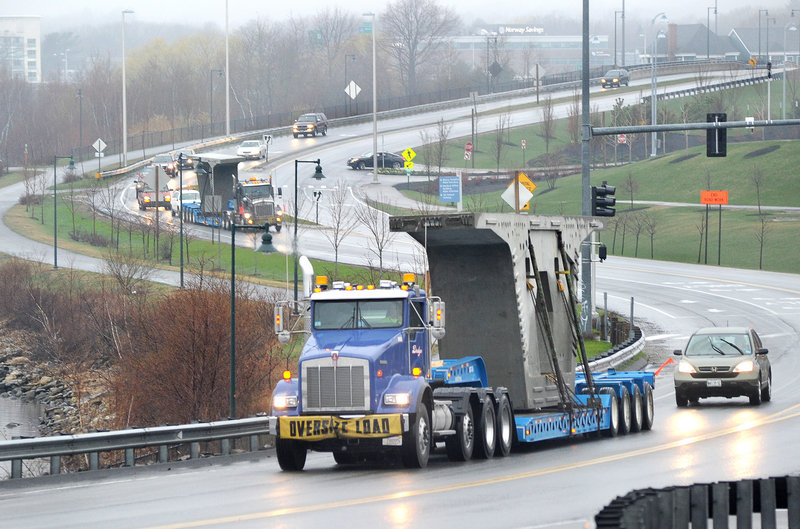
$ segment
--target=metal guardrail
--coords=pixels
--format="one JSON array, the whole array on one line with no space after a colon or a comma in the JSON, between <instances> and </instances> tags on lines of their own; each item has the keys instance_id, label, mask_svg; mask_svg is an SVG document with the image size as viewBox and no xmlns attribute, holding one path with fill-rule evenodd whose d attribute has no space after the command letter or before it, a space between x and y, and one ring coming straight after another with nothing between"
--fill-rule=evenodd
<instances>
[{"instance_id":1,"label":"metal guardrail","mask_svg":"<svg viewBox=\"0 0 800 529\"><path fill-rule=\"evenodd\" d=\"M135 466L135 449L158 447L158 463L168 462L168 448L178 445L190 445L190 458L195 459L200 457L200 443L221 440L220 455L231 454L231 440L248 438L250 451L259 451L259 436L269 435L267 417L253 417L244 419L120 430L116 431L45 437L15 439L0 442L0 461L12 461L11 479L22 478L22 464L24 460L50 458L50 475L61 473L61 457L70 455L89 454L89 470L100 469L99 458L100 452L124 451L124 466Z\"/></svg>"},{"instance_id":2,"label":"metal guardrail","mask_svg":"<svg viewBox=\"0 0 800 529\"><path fill-rule=\"evenodd\" d=\"M654 529L706 528L710 519L714 528L727 528L730 516L736 516L736 527L743 528L753 527L753 513L760 513L760 528L765 529L774 529L778 527L800 528L800 476L785 476L762 479L743 480L736 482L722 482L656 489L638 489L615 499L595 516L596 528L637 528L644 527ZM779 520L777 515L779 510L785 510L788 521Z\"/></svg>"},{"instance_id":3,"label":"metal guardrail","mask_svg":"<svg viewBox=\"0 0 800 529\"><path fill-rule=\"evenodd\" d=\"M762 76L746 79L740 79L732 81L728 81L691 88L669 92L661 94L657 94L657 100L667 100L682 97L692 96L701 94L763 83L769 80L768 76ZM645 104L651 102L651 95L641 97L640 103ZM773 74L773 79L782 79L782 73Z\"/></svg>"}]
</instances>

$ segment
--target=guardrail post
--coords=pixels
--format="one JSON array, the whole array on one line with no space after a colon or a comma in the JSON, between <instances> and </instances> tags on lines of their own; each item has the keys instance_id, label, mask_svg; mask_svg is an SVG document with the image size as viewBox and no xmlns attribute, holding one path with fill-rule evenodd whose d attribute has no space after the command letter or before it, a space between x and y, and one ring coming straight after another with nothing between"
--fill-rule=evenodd
<instances>
[{"instance_id":1,"label":"guardrail post","mask_svg":"<svg viewBox=\"0 0 800 529\"><path fill-rule=\"evenodd\" d=\"M60 474L61 464L61 456L50 456L50 475L56 475Z\"/></svg>"},{"instance_id":2,"label":"guardrail post","mask_svg":"<svg viewBox=\"0 0 800 529\"><path fill-rule=\"evenodd\" d=\"M230 455L230 439L226 438L225 438L221 440L221 451L222 455Z\"/></svg>"},{"instance_id":3,"label":"guardrail post","mask_svg":"<svg viewBox=\"0 0 800 529\"><path fill-rule=\"evenodd\" d=\"M754 504L753 499L753 482L750 480L744 480L736 483L736 525L737 529L752 529L752 517Z\"/></svg>"},{"instance_id":4,"label":"guardrail post","mask_svg":"<svg viewBox=\"0 0 800 529\"><path fill-rule=\"evenodd\" d=\"M251 435L249 438L249 450L252 452L256 452L259 450L259 446L258 435Z\"/></svg>"},{"instance_id":5,"label":"guardrail post","mask_svg":"<svg viewBox=\"0 0 800 529\"><path fill-rule=\"evenodd\" d=\"M674 487L670 487L659 492L657 496L657 502L655 511L655 515L658 523L651 526L660 529L673 529L673 518L675 489Z\"/></svg>"},{"instance_id":6,"label":"guardrail post","mask_svg":"<svg viewBox=\"0 0 800 529\"><path fill-rule=\"evenodd\" d=\"M729 502L729 483L715 483L711 485L712 499L712 517L714 529L728 529L728 520L730 507Z\"/></svg>"},{"instance_id":7,"label":"guardrail post","mask_svg":"<svg viewBox=\"0 0 800 529\"><path fill-rule=\"evenodd\" d=\"M691 485L691 525L692 529L706 529L707 527L709 508L708 510L709 491L707 485Z\"/></svg>"},{"instance_id":8,"label":"guardrail post","mask_svg":"<svg viewBox=\"0 0 800 529\"><path fill-rule=\"evenodd\" d=\"M18 479L22 477L22 459L15 459L11 461L11 479Z\"/></svg>"},{"instance_id":9,"label":"guardrail post","mask_svg":"<svg viewBox=\"0 0 800 529\"><path fill-rule=\"evenodd\" d=\"M787 482L787 498L788 520L788 527L800 527L800 476L789 476L786 478Z\"/></svg>"},{"instance_id":10,"label":"guardrail post","mask_svg":"<svg viewBox=\"0 0 800 529\"><path fill-rule=\"evenodd\" d=\"M131 467L135 466L134 448L128 448L126 449L125 450L125 466Z\"/></svg>"},{"instance_id":11,"label":"guardrail post","mask_svg":"<svg viewBox=\"0 0 800 529\"><path fill-rule=\"evenodd\" d=\"M166 463L168 460L168 446L166 445L159 445L158 450L158 462L161 463Z\"/></svg>"},{"instance_id":12,"label":"guardrail post","mask_svg":"<svg viewBox=\"0 0 800 529\"><path fill-rule=\"evenodd\" d=\"M689 526L690 516L690 489L687 487L679 487L674 490L672 499L673 503L673 523L672 527L677 528L684 528Z\"/></svg>"},{"instance_id":13,"label":"guardrail post","mask_svg":"<svg viewBox=\"0 0 800 529\"><path fill-rule=\"evenodd\" d=\"M190 445L190 455L191 459L195 459L199 458L199 442L192 442Z\"/></svg>"},{"instance_id":14,"label":"guardrail post","mask_svg":"<svg viewBox=\"0 0 800 529\"><path fill-rule=\"evenodd\" d=\"M776 521L776 492L775 483L773 478L759 480L759 497L761 529L776 529L777 526Z\"/></svg>"},{"instance_id":15,"label":"guardrail post","mask_svg":"<svg viewBox=\"0 0 800 529\"><path fill-rule=\"evenodd\" d=\"M99 468L99 456L98 452L93 452L89 453L89 469L92 470L98 470Z\"/></svg>"},{"instance_id":16,"label":"guardrail post","mask_svg":"<svg viewBox=\"0 0 800 529\"><path fill-rule=\"evenodd\" d=\"M630 302L630 323L629 327L628 338L633 338L634 336L634 297L631 297Z\"/></svg>"}]
</instances>

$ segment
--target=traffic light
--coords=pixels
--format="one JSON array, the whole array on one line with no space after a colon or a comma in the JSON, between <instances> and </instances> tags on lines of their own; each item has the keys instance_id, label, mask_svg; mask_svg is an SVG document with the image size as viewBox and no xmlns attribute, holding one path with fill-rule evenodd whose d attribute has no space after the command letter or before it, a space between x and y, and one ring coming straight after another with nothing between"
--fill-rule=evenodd
<instances>
[{"instance_id":1,"label":"traffic light","mask_svg":"<svg viewBox=\"0 0 800 529\"><path fill-rule=\"evenodd\" d=\"M707 157L726 157L727 128L714 128L712 129L706 129L707 135ZM726 122L727 118L726 113L707 113L707 123L719 123Z\"/></svg>"},{"instance_id":2,"label":"traffic light","mask_svg":"<svg viewBox=\"0 0 800 529\"><path fill-rule=\"evenodd\" d=\"M592 216L597 216L610 217L615 216L616 210L610 206L614 206L616 201L614 194L616 189L615 186L610 186L604 181L600 187L592 186L591 211Z\"/></svg>"},{"instance_id":3,"label":"traffic light","mask_svg":"<svg viewBox=\"0 0 800 529\"><path fill-rule=\"evenodd\" d=\"M771 73L772 66L771 62L767 62L767 67L768 79L771 79L772 77L772 71Z\"/></svg>"}]
</instances>

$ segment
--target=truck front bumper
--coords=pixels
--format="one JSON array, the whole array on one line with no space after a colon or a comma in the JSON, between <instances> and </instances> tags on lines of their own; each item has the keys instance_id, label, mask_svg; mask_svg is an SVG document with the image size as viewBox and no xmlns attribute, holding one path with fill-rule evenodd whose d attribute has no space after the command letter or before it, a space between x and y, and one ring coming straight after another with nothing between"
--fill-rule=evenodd
<instances>
[{"instance_id":1,"label":"truck front bumper","mask_svg":"<svg viewBox=\"0 0 800 529\"><path fill-rule=\"evenodd\" d=\"M409 430L409 414L375 414L377 415L341 416L291 416L269 417L269 433L284 439L292 439L308 441L319 441L327 439L373 439L393 437L401 435Z\"/></svg>"}]
</instances>

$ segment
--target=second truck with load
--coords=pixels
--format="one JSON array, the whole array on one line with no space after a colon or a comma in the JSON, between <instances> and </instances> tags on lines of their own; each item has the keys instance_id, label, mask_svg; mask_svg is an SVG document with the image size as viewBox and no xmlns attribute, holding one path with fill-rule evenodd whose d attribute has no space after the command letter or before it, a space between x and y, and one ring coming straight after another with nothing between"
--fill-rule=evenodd
<instances>
[{"instance_id":1,"label":"second truck with load","mask_svg":"<svg viewBox=\"0 0 800 529\"><path fill-rule=\"evenodd\" d=\"M437 214L390 218L391 230L407 233L426 248L430 277L430 296L409 273L399 283L383 279L378 285L353 285L314 277L309 260L302 258L304 300L275 305L275 327L280 341L287 342L295 331L309 334L301 353L296 375L287 371L274 390L269 428L276 437L277 459L283 471L303 470L308 450L331 452L339 465L397 456L407 468L425 467L437 443L443 443L450 460L506 456L514 444L594 434L615 435L652 428L654 373L609 371L595 374L590 371L576 313L575 275L581 242L600 224L596 219L577 217L524 216L504 214ZM583 374L575 373L577 363L583 364Z\"/></svg>"}]
</instances>

